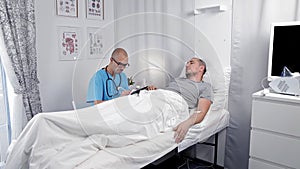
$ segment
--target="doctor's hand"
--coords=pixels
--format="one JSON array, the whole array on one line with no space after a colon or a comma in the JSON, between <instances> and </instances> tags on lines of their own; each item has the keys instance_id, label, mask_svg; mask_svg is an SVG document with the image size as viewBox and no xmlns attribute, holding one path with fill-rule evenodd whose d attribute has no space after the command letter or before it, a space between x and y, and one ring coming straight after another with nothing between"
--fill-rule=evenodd
<instances>
[{"instance_id":1,"label":"doctor's hand","mask_svg":"<svg viewBox=\"0 0 300 169\"><path fill-rule=\"evenodd\" d=\"M189 119L186 120L177 125L177 126L172 130L176 132L174 134L175 142L177 143L181 142L185 137L185 136L189 129L194 123L194 122Z\"/></svg>"},{"instance_id":2,"label":"doctor's hand","mask_svg":"<svg viewBox=\"0 0 300 169\"><path fill-rule=\"evenodd\" d=\"M131 90L124 90L121 92L121 96L126 96L130 94Z\"/></svg>"}]
</instances>

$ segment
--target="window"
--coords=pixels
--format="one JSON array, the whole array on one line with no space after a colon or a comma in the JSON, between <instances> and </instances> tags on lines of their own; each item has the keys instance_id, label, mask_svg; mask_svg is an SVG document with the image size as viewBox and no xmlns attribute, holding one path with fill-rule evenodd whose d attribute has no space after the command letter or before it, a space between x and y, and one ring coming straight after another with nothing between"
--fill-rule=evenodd
<instances>
[{"instance_id":1,"label":"window","mask_svg":"<svg viewBox=\"0 0 300 169\"><path fill-rule=\"evenodd\" d=\"M4 167L4 161L6 157L6 152L9 145L11 141L11 134L10 119L8 103L7 95L6 80L5 73L0 60L0 169L3 169Z\"/></svg>"}]
</instances>

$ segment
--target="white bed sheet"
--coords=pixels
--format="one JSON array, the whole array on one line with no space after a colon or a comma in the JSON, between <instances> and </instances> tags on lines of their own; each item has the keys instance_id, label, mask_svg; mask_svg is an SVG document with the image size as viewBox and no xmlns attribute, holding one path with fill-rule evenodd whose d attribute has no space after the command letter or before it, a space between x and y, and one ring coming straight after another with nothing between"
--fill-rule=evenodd
<instances>
[{"instance_id":1,"label":"white bed sheet","mask_svg":"<svg viewBox=\"0 0 300 169\"><path fill-rule=\"evenodd\" d=\"M227 127L229 123L229 114L227 110L223 109L219 110L210 111L202 122L192 127L187 134L185 139L181 143L177 144L175 143L173 138L174 132L170 132L162 133L156 137L150 140L144 141L139 142L135 144L120 148L107 148L96 153L88 159L76 167L76 169L97 168L113 168L132 169L136 169L141 168L149 164L162 157L177 147L179 152L185 149L198 142L203 142L210 137L216 133Z\"/></svg>"},{"instance_id":2,"label":"white bed sheet","mask_svg":"<svg viewBox=\"0 0 300 169\"><path fill-rule=\"evenodd\" d=\"M144 140L150 140L163 132L168 133L179 123L189 117L188 105L180 95L174 92L163 90L154 90L156 91L141 92L139 96L131 95L127 97L122 97L99 104L94 106L76 110L69 111L38 114L28 123L15 143L16 144L10 146L11 150L8 155L6 163L6 169L14 169L18 168L27 169L58 169L67 169L74 168L93 156L99 152L105 152L109 146L114 150L127 153L121 149L125 150L128 145L133 145ZM95 160L113 160L108 156ZM92 168L104 168L96 165ZM123 165L119 167L124 169Z\"/></svg>"},{"instance_id":3,"label":"white bed sheet","mask_svg":"<svg viewBox=\"0 0 300 169\"><path fill-rule=\"evenodd\" d=\"M135 144L120 148L107 148L103 150L96 152L93 156L82 163L75 168L77 169L95 168L104 169L113 169L117 168L128 169L137 169L143 167L161 157L176 148L177 144L174 143L173 136L173 132L169 131L170 132L163 133L154 138L150 140L144 141L139 142Z\"/></svg>"},{"instance_id":4,"label":"white bed sheet","mask_svg":"<svg viewBox=\"0 0 300 169\"><path fill-rule=\"evenodd\" d=\"M112 168L133 169L142 167L158 159L177 147L179 151L184 149L197 142L203 141L222 129L228 125L229 113L224 110L210 110L202 122L190 129L185 139L180 144L176 144L173 137L174 131L168 129L167 122L170 114L184 112L183 107L188 106L181 101L182 97L177 97L176 94L168 92L168 99L163 101L168 105L174 106L162 106L165 110L156 110L156 112L164 111L163 118L148 126L146 133L137 135L133 132L125 137L108 136L102 137L103 132L111 132L107 129L103 130L109 124L115 127L119 126L117 131L122 131L119 124L110 124L118 121L130 128L136 129L141 126L134 124L129 124L127 120L116 120L117 114L113 116L104 116L109 118L100 120L105 121L110 120L107 124L99 123L99 113L93 113L95 108L101 113L110 113L114 111L120 112L113 106L109 107L105 104L80 110L75 113L71 111L47 114L41 114L37 117L41 120L34 120L29 123L22 133L11 153L7 164L8 169L21 168L63 168L93 168L97 169L103 168L107 169ZM78 116L81 116L80 122L84 124L87 131L83 132L81 127L78 124ZM145 110L145 105L140 103L138 99L135 105L140 105ZM144 102L149 103L153 97L151 96ZM176 123L182 120L184 114ZM86 137L86 133L93 134ZM133 133L136 137L130 137ZM116 145L114 146L105 146L103 145ZM89 112L89 116L84 115ZM118 105L118 109L122 108ZM120 100L116 99L114 102ZM184 104L185 106L179 105Z\"/></svg>"}]
</instances>

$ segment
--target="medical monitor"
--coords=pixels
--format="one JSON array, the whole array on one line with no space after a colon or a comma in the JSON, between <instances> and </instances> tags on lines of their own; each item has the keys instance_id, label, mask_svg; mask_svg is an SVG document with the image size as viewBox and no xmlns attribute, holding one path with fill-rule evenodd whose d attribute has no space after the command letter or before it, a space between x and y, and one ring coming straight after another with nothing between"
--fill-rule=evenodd
<instances>
[{"instance_id":1,"label":"medical monitor","mask_svg":"<svg viewBox=\"0 0 300 169\"><path fill-rule=\"evenodd\" d=\"M277 77L281 77L280 76L285 65L292 73L300 72L300 21L296 21L294 22L290 22L272 23L271 27L270 38L269 54L268 67L268 79L271 80Z\"/></svg>"}]
</instances>

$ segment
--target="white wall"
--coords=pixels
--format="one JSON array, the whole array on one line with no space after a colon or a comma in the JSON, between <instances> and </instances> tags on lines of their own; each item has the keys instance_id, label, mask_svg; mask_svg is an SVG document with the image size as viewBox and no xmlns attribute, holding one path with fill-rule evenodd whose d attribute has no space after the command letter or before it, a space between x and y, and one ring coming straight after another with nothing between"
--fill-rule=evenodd
<instances>
[{"instance_id":1,"label":"white wall","mask_svg":"<svg viewBox=\"0 0 300 169\"><path fill-rule=\"evenodd\" d=\"M202 32L208 39L217 52L218 58L223 68L230 66L231 44L231 35L232 13L232 0L195 0L195 9L201 9L200 13L195 16L195 25L198 31ZM225 11L219 11L219 7L213 8L205 8L212 6L217 5L215 4L219 4L227 8ZM200 48L197 46L195 46L195 49Z\"/></svg>"},{"instance_id":2,"label":"white wall","mask_svg":"<svg viewBox=\"0 0 300 169\"><path fill-rule=\"evenodd\" d=\"M143 81L143 78L147 77L147 84L152 84L159 87L165 87L169 80L170 75L176 77L180 74L182 67L187 59L186 58L194 54L193 47L194 49L194 16L193 12L194 6L194 0L166 0L162 1L150 0L115 0L115 18L117 19L115 37L116 42L120 42L119 45L125 47L129 53L131 66L125 70L128 76L134 76L136 82Z\"/></svg>"},{"instance_id":3,"label":"white wall","mask_svg":"<svg viewBox=\"0 0 300 169\"><path fill-rule=\"evenodd\" d=\"M74 99L76 107L82 107L86 106L84 101L86 96L87 88L89 79L99 66L106 64L106 60L100 59L89 59L86 55L86 51L82 48L80 56L81 59L76 61L63 61L59 60L57 28L59 26L69 26L80 27L82 35L81 41L81 45L85 44L87 40L87 32L86 34L87 27L94 27L103 28L104 36L103 38L104 42L104 51L102 57L105 56L114 43L114 24L112 23L114 16L113 1L107 0L104 4L104 21L92 20L86 19L85 11L86 1L78 0L78 18L59 16L56 15L56 7L55 0L40 0L35 1L36 19L37 38L36 40L38 64L38 75L40 82L40 89L43 111L53 111L73 109L72 102Z\"/></svg>"}]
</instances>

